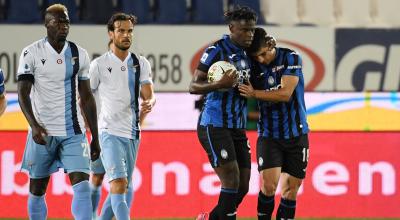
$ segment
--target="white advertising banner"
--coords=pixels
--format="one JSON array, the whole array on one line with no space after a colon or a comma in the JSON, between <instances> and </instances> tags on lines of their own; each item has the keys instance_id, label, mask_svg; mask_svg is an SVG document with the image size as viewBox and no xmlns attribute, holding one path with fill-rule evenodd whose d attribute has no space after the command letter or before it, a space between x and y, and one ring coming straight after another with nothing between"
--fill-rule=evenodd
<instances>
[{"instance_id":1,"label":"white advertising banner","mask_svg":"<svg viewBox=\"0 0 400 220\"><path fill-rule=\"evenodd\" d=\"M192 77L192 72L197 66L200 57L205 47L214 41L218 40L224 34L229 33L228 27L223 25L219 26L198 26L138 25L134 31L134 42L132 50L147 57L153 67L153 77L156 91L167 92L186 92ZM291 28L275 27L268 27L267 31L278 39L278 46L289 47L298 51L302 55L305 80L307 90L328 91L333 89L334 35L334 29L330 28L300 27ZM45 27L41 25L0 25L0 34L2 44L0 48L0 66L5 74L7 91L16 91L16 71L20 54L23 48L35 41L45 37L46 33ZM107 50L108 37L105 25L71 25L70 32L68 39L78 44L87 50L92 58L100 55Z\"/></svg>"}]
</instances>

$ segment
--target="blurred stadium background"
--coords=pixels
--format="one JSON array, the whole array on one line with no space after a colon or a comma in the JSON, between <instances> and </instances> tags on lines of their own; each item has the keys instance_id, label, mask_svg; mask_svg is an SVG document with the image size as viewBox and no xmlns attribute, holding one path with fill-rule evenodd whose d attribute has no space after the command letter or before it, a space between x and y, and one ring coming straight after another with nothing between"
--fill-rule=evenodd
<instances>
[{"instance_id":1,"label":"blurred stadium background","mask_svg":"<svg viewBox=\"0 0 400 220\"><path fill-rule=\"evenodd\" d=\"M26 203L28 188L27 174L18 172L24 148L27 124L18 106L16 91L16 70L20 54L23 47L45 36L42 15L45 8L50 4L60 2L68 7L72 23L69 38L88 50L90 57L94 58L105 52L108 42L105 23L113 12L122 11L135 14L139 19L139 24L135 29L133 50L147 57L152 64L155 87L158 101L153 113L146 119L137 166L134 174L135 194L132 215L135 219L174 218L192 218L202 211L210 209L217 200L219 184L197 139L195 131L201 97L191 95L187 92L192 73L204 48L229 30L223 21L223 12L237 4L250 6L259 13L259 24L277 38L279 46L290 47L302 53L307 92L306 101L309 116L311 153L307 176L300 192L297 213L298 218L348 219L383 218L400 219L400 63L400 0L394 0L63 0L0 0L0 66L5 73L8 104L7 111L0 120L0 218L27 218ZM50 218L71 218L69 206L72 190L62 172L54 174L48 189L47 198ZM250 191L238 213L239 217L256 217L256 198L259 186L256 164L254 161ZM249 135L254 158L256 133L251 126ZM108 188L106 183L102 191L107 192Z\"/></svg>"}]
</instances>

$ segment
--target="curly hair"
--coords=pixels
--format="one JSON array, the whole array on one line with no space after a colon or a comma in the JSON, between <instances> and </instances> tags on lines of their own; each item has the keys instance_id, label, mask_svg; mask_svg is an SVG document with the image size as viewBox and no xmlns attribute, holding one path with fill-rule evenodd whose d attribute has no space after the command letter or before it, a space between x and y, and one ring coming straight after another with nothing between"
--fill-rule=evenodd
<instances>
[{"instance_id":1,"label":"curly hair","mask_svg":"<svg viewBox=\"0 0 400 220\"><path fill-rule=\"evenodd\" d=\"M276 39L272 36L267 33L263 28L258 27L256 28L255 29L252 44L246 50L246 51L248 54L252 54L256 53L262 48L267 46L270 47L275 47L276 45Z\"/></svg>"},{"instance_id":2,"label":"curly hair","mask_svg":"<svg viewBox=\"0 0 400 220\"><path fill-rule=\"evenodd\" d=\"M119 12L114 14L113 14L111 18L109 20L107 24L107 27L108 31L114 31L115 27L114 28L114 23L117 21L127 21L127 20L131 21L133 25L137 24L137 17L131 14L127 14Z\"/></svg>"},{"instance_id":3,"label":"curly hair","mask_svg":"<svg viewBox=\"0 0 400 220\"><path fill-rule=\"evenodd\" d=\"M224 16L226 21L229 23L232 21L246 20L247 21L252 20L257 21L258 17L255 11L252 9L246 6L241 6L237 5L233 10L225 12Z\"/></svg>"}]
</instances>

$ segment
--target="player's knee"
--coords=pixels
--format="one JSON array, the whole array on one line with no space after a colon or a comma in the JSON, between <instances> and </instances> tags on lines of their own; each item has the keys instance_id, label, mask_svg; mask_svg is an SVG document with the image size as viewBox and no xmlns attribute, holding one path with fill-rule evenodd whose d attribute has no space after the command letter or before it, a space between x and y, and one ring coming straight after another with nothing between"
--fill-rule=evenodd
<instances>
[{"instance_id":1,"label":"player's knee","mask_svg":"<svg viewBox=\"0 0 400 220\"><path fill-rule=\"evenodd\" d=\"M275 195L276 190L277 188L277 184L273 182L267 181L264 180L262 184L262 189L261 189L264 194L268 196L272 196Z\"/></svg>"},{"instance_id":2,"label":"player's knee","mask_svg":"<svg viewBox=\"0 0 400 220\"><path fill-rule=\"evenodd\" d=\"M104 178L104 174L93 174L92 177L91 181L93 185L97 187L101 186Z\"/></svg>"},{"instance_id":3,"label":"player's knee","mask_svg":"<svg viewBox=\"0 0 400 220\"><path fill-rule=\"evenodd\" d=\"M234 161L227 163L216 169L221 182L223 188L238 189L240 180L240 174L238 166Z\"/></svg>"},{"instance_id":4,"label":"player's knee","mask_svg":"<svg viewBox=\"0 0 400 220\"><path fill-rule=\"evenodd\" d=\"M231 172L233 173L228 173L221 179L222 187L227 188L234 189L238 189L239 187L240 180L239 179L239 174L237 173Z\"/></svg>"},{"instance_id":5,"label":"player's knee","mask_svg":"<svg viewBox=\"0 0 400 220\"><path fill-rule=\"evenodd\" d=\"M110 189L111 193L116 194L121 194L126 193L128 183L126 178L119 178L112 180L110 183Z\"/></svg>"},{"instance_id":6,"label":"player's knee","mask_svg":"<svg viewBox=\"0 0 400 220\"><path fill-rule=\"evenodd\" d=\"M71 172L73 173L69 173L69 178L72 186L73 185L74 185L83 181L88 180L89 180L89 175L85 173L81 172Z\"/></svg>"},{"instance_id":7,"label":"player's knee","mask_svg":"<svg viewBox=\"0 0 400 220\"><path fill-rule=\"evenodd\" d=\"M36 196L41 196L45 194L46 192L47 186L49 181L49 177L45 177L47 178L39 179L30 179L29 188L30 193Z\"/></svg>"},{"instance_id":8,"label":"player's knee","mask_svg":"<svg viewBox=\"0 0 400 220\"><path fill-rule=\"evenodd\" d=\"M285 198L291 200L296 200L297 194L301 185L301 182L299 181L293 181L288 185L289 186L282 189L282 194L284 197Z\"/></svg>"}]
</instances>

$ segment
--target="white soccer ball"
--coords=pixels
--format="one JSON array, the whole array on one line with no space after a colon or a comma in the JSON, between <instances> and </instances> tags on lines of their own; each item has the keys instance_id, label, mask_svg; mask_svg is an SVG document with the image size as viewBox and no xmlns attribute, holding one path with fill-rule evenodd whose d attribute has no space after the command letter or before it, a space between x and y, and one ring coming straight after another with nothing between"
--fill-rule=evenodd
<instances>
[{"instance_id":1,"label":"white soccer ball","mask_svg":"<svg viewBox=\"0 0 400 220\"><path fill-rule=\"evenodd\" d=\"M236 70L235 66L232 64L226 61L218 61L211 65L208 71L207 78L208 76L208 81L209 83L219 81L226 72L231 69Z\"/></svg>"}]
</instances>

